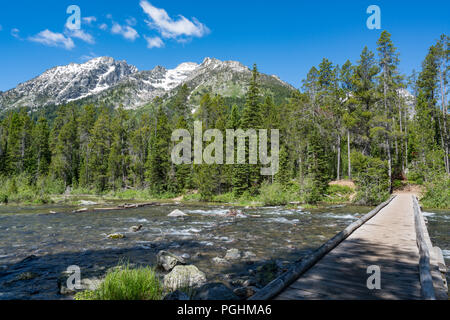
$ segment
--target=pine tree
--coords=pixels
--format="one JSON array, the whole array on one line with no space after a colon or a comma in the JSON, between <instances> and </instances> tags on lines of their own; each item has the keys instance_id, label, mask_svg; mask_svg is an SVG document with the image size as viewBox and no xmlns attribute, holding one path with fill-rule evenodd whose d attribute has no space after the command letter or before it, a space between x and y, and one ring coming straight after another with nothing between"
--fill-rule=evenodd
<instances>
[{"instance_id":1,"label":"pine tree","mask_svg":"<svg viewBox=\"0 0 450 320\"><path fill-rule=\"evenodd\" d=\"M192 166L189 164L181 164L174 167L175 175L175 182L172 188L175 192L179 192L191 186L191 174ZM178 120L176 125L176 129L184 129L188 130L188 124L184 117L185 116L180 116ZM174 164L171 165L174 166Z\"/></svg>"},{"instance_id":2,"label":"pine tree","mask_svg":"<svg viewBox=\"0 0 450 320\"><path fill-rule=\"evenodd\" d=\"M260 90L258 80L259 75L256 64L254 65L249 88L246 97L246 102L245 107L242 112L242 117L240 123L240 128L244 130L254 129L256 131L261 128L262 121L260 97ZM252 194L255 194L259 185L261 179L260 172L260 165L249 164L249 148L247 143L246 146L246 164L236 164L233 176L233 191L235 196L239 196L243 194L243 192L248 191Z\"/></svg>"},{"instance_id":3,"label":"pine tree","mask_svg":"<svg viewBox=\"0 0 450 320\"><path fill-rule=\"evenodd\" d=\"M275 181L286 187L290 181L290 172L289 157L286 146L282 145L280 149L279 158L279 170L277 174L275 176Z\"/></svg>"},{"instance_id":4,"label":"pine tree","mask_svg":"<svg viewBox=\"0 0 450 320\"><path fill-rule=\"evenodd\" d=\"M102 192L108 189L108 183L109 179L108 174L108 162L112 140L111 123L111 118L108 110L103 107L93 127L90 132L90 138L88 147L91 151L91 154L87 163L90 174L90 178L89 185L93 185L97 191Z\"/></svg>"},{"instance_id":5,"label":"pine tree","mask_svg":"<svg viewBox=\"0 0 450 320\"><path fill-rule=\"evenodd\" d=\"M159 106L156 117L157 123L154 133L151 138L149 155L147 163L147 177L151 191L156 194L160 194L167 191L170 166L170 152L169 148L171 140L171 132L167 116L161 107Z\"/></svg>"},{"instance_id":6,"label":"pine tree","mask_svg":"<svg viewBox=\"0 0 450 320\"><path fill-rule=\"evenodd\" d=\"M400 80L397 69L399 63L398 54L391 40L391 36L387 31L383 31L377 43L378 45L377 49L379 53L379 62L381 73L378 78L380 91L382 92L384 111L378 114L384 114L384 119L378 117L378 121L381 125L378 129L379 134L381 133L385 142L385 148L388 161L388 172L390 180L392 183L393 175L392 144L392 132L395 125L394 114L395 97L396 99L400 85ZM386 130L380 130L382 126Z\"/></svg>"},{"instance_id":7,"label":"pine tree","mask_svg":"<svg viewBox=\"0 0 450 320\"><path fill-rule=\"evenodd\" d=\"M89 144L91 137L91 131L95 123L97 117L96 112L94 105L87 105L84 106L79 119L79 129L80 151L80 185L84 186L89 187L91 182L91 173L89 169L89 164L92 151Z\"/></svg>"},{"instance_id":8,"label":"pine tree","mask_svg":"<svg viewBox=\"0 0 450 320\"><path fill-rule=\"evenodd\" d=\"M45 177L48 173L51 160L51 153L49 145L49 138L50 132L47 120L45 118L41 117L34 128L32 136L33 136L33 154L35 158L35 171L34 171L36 178L41 177Z\"/></svg>"},{"instance_id":9,"label":"pine tree","mask_svg":"<svg viewBox=\"0 0 450 320\"><path fill-rule=\"evenodd\" d=\"M149 142L151 135L150 117L146 114L143 114L140 119L136 120L137 122L131 136L130 142L131 152L131 170L133 174L134 185L138 187L143 187L145 183L145 165L148 157L149 147Z\"/></svg>"},{"instance_id":10,"label":"pine tree","mask_svg":"<svg viewBox=\"0 0 450 320\"><path fill-rule=\"evenodd\" d=\"M53 150L51 167L54 175L58 178L64 181L66 186L72 186L78 183L79 165L79 146L78 123L77 121L78 115L74 106L68 106L61 109L56 121L55 119L56 125L52 133L52 146Z\"/></svg>"},{"instance_id":11,"label":"pine tree","mask_svg":"<svg viewBox=\"0 0 450 320\"><path fill-rule=\"evenodd\" d=\"M112 136L112 142L109 154L108 163L108 175L110 179L110 183L116 188L125 188L128 184L128 177L130 157L129 154L128 124L129 118L128 112L123 109L123 107L119 107L115 112L111 126Z\"/></svg>"}]
</instances>

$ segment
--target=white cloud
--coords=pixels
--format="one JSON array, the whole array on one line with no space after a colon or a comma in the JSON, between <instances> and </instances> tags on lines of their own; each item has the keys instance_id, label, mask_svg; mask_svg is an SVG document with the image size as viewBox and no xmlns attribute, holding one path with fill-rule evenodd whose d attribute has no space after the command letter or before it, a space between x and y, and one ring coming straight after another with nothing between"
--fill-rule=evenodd
<instances>
[{"instance_id":1,"label":"white cloud","mask_svg":"<svg viewBox=\"0 0 450 320\"><path fill-rule=\"evenodd\" d=\"M80 58L80 61L81 59L84 63L84 61L88 61L98 57L98 55L92 52L86 55L82 55Z\"/></svg>"},{"instance_id":2,"label":"white cloud","mask_svg":"<svg viewBox=\"0 0 450 320\"><path fill-rule=\"evenodd\" d=\"M105 31L105 29L106 31L108 27L106 23L104 23L99 26L100 29Z\"/></svg>"},{"instance_id":3,"label":"white cloud","mask_svg":"<svg viewBox=\"0 0 450 320\"><path fill-rule=\"evenodd\" d=\"M147 48L151 49L152 48L160 48L164 46L164 43L161 38L156 36L157 37L150 37L144 36L144 37L147 42Z\"/></svg>"},{"instance_id":4,"label":"white cloud","mask_svg":"<svg viewBox=\"0 0 450 320\"><path fill-rule=\"evenodd\" d=\"M131 41L134 41L135 39L140 37L137 31L131 27L129 26L122 26L116 23L114 23L112 28L111 31L114 34L118 34L122 35L125 39L127 39Z\"/></svg>"},{"instance_id":5,"label":"white cloud","mask_svg":"<svg viewBox=\"0 0 450 320\"><path fill-rule=\"evenodd\" d=\"M88 33L87 33L80 29L78 31L77 29L75 30L66 29L65 32L65 34L69 37L77 38L82 40L90 44L95 44L95 40L94 40L93 36Z\"/></svg>"},{"instance_id":6,"label":"white cloud","mask_svg":"<svg viewBox=\"0 0 450 320\"><path fill-rule=\"evenodd\" d=\"M11 34L14 38L21 39L20 34L19 36L20 30L16 28L14 28L11 30Z\"/></svg>"},{"instance_id":7,"label":"white cloud","mask_svg":"<svg viewBox=\"0 0 450 320\"><path fill-rule=\"evenodd\" d=\"M146 22L150 27L159 31L164 38L191 37L202 37L210 32L209 29L195 18L192 18L192 21L181 15L175 20L170 17L164 9L160 9L155 7L145 0L141 0L140 5L144 11L149 17L152 20Z\"/></svg>"},{"instance_id":8,"label":"white cloud","mask_svg":"<svg viewBox=\"0 0 450 320\"><path fill-rule=\"evenodd\" d=\"M47 29L43 31L32 37L29 38L30 41L36 42L49 46L58 47L62 47L68 50L74 49L75 45L73 41L70 37L67 37L61 33L55 33Z\"/></svg>"},{"instance_id":9,"label":"white cloud","mask_svg":"<svg viewBox=\"0 0 450 320\"><path fill-rule=\"evenodd\" d=\"M136 26L137 22L137 20L133 17L131 17L125 20L128 25L132 26Z\"/></svg>"},{"instance_id":10,"label":"white cloud","mask_svg":"<svg viewBox=\"0 0 450 320\"><path fill-rule=\"evenodd\" d=\"M91 16L89 17L84 17L82 18L84 22L88 24L89 25L93 24L92 23L97 21L97 18L95 16Z\"/></svg>"}]
</instances>

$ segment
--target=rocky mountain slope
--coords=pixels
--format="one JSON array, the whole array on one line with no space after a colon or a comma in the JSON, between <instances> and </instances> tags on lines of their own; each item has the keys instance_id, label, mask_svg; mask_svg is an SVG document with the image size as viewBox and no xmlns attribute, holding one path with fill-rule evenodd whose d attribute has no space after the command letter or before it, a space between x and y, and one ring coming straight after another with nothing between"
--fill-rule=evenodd
<instances>
[{"instance_id":1,"label":"rocky mountain slope","mask_svg":"<svg viewBox=\"0 0 450 320\"><path fill-rule=\"evenodd\" d=\"M134 66L128 64L124 61L117 61L109 57L99 57L82 64L73 64L52 68L41 75L6 92L0 93L0 112L21 107L26 107L34 111L42 107L66 104L71 102L103 104L116 107L122 105L127 109L136 109L150 102L158 96L168 99L175 94L181 85L186 84L190 92L189 102L194 106L205 92L210 92L232 98L242 98L245 94L251 75L250 69L235 61L222 61L215 59L207 58L200 64L188 62L181 64L173 70L158 66L149 71L140 71ZM275 96L288 96L294 88L277 77L262 74L260 79L262 90L271 92Z\"/></svg>"}]
</instances>

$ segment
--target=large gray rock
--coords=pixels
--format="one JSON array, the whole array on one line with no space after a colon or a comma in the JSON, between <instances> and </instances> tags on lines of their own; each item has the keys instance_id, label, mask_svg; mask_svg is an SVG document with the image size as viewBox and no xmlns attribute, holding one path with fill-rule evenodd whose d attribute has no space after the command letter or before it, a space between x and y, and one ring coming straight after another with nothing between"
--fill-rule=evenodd
<instances>
[{"instance_id":1,"label":"large gray rock","mask_svg":"<svg viewBox=\"0 0 450 320\"><path fill-rule=\"evenodd\" d=\"M193 299L194 300L240 300L238 296L231 290L222 283L211 283L205 285L198 289Z\"/></svg>"},{"instance_id":2,"label":"large gray rock","mask_svg":"<svg viewBox=\"0 0 450 320\"><path fill-rule=\"evenodd\" d=\"M180 265L176 265L170 273L164 276L164 285L167 289L172 290L176 290L180 288L197 288L201 286L206 283L206 278L205 274L193 265L184 266Z\"/></svg>"},{"instance_id":3,"label":"large gray rock","mask_svg":"<svg viewBox=\"0 0 450 320\"><path fill-rule=\"evenodd\" d=\"M181 265L185 264L185 260L183 258L169 252L165 251L159 251L157 255L157 267L166 271L170 271L177 265Z\"/></svg>"},{"instance_id":4,"label":"large gray rock","mask_svg":"<svg viewBox=\"0 0 450 320\"><path fill-rule=\"evenodd\" d=\"M183 217L188 215L186 214L180 210L178 209L177 209L173 211L167 216L170 217Z\"/></svg>"}]
</instances>

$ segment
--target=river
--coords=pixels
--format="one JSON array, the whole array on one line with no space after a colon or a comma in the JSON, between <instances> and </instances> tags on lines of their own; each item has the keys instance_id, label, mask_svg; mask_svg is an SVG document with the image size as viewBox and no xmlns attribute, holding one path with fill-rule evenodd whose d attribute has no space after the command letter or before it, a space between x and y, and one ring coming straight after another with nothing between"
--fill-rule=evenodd
<instances>
[{"instance_id":1,"label":"river","mask_svg":"<svg viewBox=\"0 0 450 320\"><path fill-rule=\"evenodd\" d=\"M182 206L168 205L116 211L72 213L78 207L51 205L34 207L0 206L0 299L66 299L71 298L59 294L58 281L62 272L72 265L80 266L82 277L103 276L108 268L116 266L122 260L138 265L155 265L157 253L161 250L168 250L176 254L189 256L188 263L195 265L206 274L208 281L233 281L245 277L267 260L275 260L281 265L286 265L306 255L370 210L370 207L344 206L325 207L318 209L287 209L283 207L270 207L241 209L245 217L225 217L230 208L221 206L187 205ZM428 213L430 235L435 245L441 247L449 264L450 241L448 235L450 224L448 212ZM212 261L216 257L223 258L229 249L237 249L248 257L220 266ZM180 218L170 218L166 216L175 209L180 209L189 216ZM125 239L113 240L106 236L113 233L125 234ZM141 232L131 232L130 227L142 224ZM34 276L23 277L26 273Z\"/></svg>"}]
</instances>

